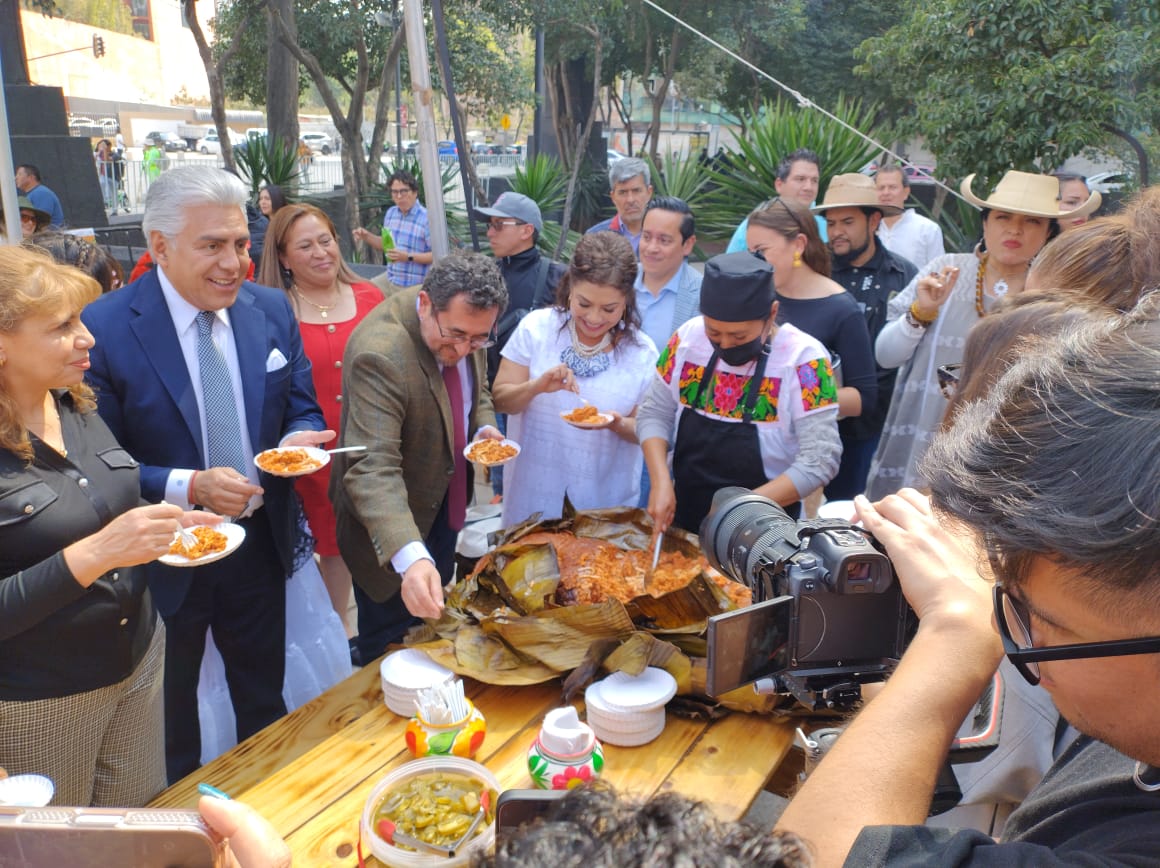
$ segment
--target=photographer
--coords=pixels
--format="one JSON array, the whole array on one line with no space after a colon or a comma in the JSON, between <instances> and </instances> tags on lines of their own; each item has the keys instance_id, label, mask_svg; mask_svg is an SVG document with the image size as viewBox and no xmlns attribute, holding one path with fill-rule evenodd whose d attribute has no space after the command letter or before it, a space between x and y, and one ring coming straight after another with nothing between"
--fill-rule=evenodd
<instances>
[{"instance_id":1,"label":"photographer","mask_svg":"<svg viewBox=\"0 0 1160 868\"><path fill-rule=\"evenodd\" d=\"M1160 369L1160 299L1154 295L1133 314L1110 323L1093 322L1026 353L985 397L960 409L951 428L936 439L923 470L932 490L931 502L909 488L872 506L864 497L857 500L861 521L887 548L921 626L890 680L847 729L786 810L778 825L813 843L820 865L990 865L1154 864L1160 840L1160 751L1155 729L1160 643L1160 532L1160 382L1139 372ZM1063 715L1085 734L1073 743L1008 822L1000 843L981 833L922 827L935 781L952 737L1004 653L1028 681L1043 683Z\"/></svg>"}]
</instances>

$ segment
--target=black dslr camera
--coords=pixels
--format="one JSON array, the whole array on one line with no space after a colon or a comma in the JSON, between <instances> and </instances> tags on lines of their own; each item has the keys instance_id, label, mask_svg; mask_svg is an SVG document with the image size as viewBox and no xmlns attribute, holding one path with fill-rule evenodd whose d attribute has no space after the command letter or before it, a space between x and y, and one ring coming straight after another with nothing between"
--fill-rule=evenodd
<instances>
[{"instance_id":1,"label":"black dslr camera","mask_svg":"<svg viewBox=\"0 0 1160 868\"><path fill-rule=\"evenodd\" d=\"M751 588L754 606L708 619L708 693L716 696L752 681L757 692L789 694L813 710L845 710L861 699L861 684L884 680L896 664L913 632L913 617L887 556L875 546L872 536L846 521L829 519L795 522L775 502L738 486L720 489L700 529L700 544L711 566Z\"/></svg>"}]
</instances>

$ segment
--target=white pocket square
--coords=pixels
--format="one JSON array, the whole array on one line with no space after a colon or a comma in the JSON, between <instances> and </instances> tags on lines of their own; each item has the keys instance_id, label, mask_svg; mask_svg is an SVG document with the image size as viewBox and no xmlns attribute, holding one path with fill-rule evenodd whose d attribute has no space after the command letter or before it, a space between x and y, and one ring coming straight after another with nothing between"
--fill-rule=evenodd
<instances>
[{"instance_id":1,"label":"white pocket square","mask_svg":"<svg viewBox=\"0 0 1160 868\"><path fill-rule=\"evenodd\" d=\"M268 373L279 370L287 365L288 361L279 349L275 348L270 353L266 361L266 372Z\"/></svg>"}]
</instances>

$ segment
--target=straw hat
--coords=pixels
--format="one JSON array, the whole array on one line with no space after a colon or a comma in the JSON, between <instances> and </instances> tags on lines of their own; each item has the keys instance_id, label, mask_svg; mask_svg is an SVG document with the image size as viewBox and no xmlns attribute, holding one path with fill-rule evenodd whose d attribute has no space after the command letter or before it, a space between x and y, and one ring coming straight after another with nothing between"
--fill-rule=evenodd
<instances>
[{"instance_id":1,"label":"straw hat","mask_svg":"<svg viewBox=\"0 0 1160 868\"><path fill-rule=\"evenodd\" d=\"M964 178L960 186L961 193L966 200L978 207L1053 219L1063 219L1087 216L1099 208L1103 197L1097 192L1091 192L1087 201L1074 210L1061 212L1059 208L1059 180L1054 176L1028 173L1010 170L1000 179L989 199L984 200L974 195L971 189L974 173Z\"/></svg>"},{"instance_id":2,"label":"straw hat","mask_svg":"<svg viewBox=\"0 0 1160 868\"><path fill-rule=\"evenodd\" d=\"M835 176L831 179L822 203L810 209L814 213L822 213L828 209L848 207L859 208L872 208L878 210L886 217L900 215L903 209L895 206L882 204L878 201L875 183L871 178L860 173L849 173Z\"/></svg>"}]
</instances>

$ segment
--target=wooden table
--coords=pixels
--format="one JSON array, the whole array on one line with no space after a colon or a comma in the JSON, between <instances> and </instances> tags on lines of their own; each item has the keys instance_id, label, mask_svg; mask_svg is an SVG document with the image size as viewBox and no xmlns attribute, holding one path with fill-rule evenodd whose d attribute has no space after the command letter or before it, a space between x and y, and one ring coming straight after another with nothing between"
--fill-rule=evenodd
<instances>
[{"instance_id":1,"label":"wooden table","mask_svg":"<svg viewBox=\"0 0 1160 868\"><path fill-rule=\"evenodd\" d=\"M403 740L407 720L394 715L383 703L377 661L159 794L151 806L191 808L197 803L197 782L206 781L257 808L288 841L298 866L356 866L359 819L370 791L384 775L411 758ZM707 802L722 819L742 818L790 749L793 723L772 717L734 713L714 722L694 721L670 715L664 733L652 743L635 749L606 745L604 777L622 792L644 797L660 790L675 790ZM524 687L504 687L467 682L468 694L487 718L487 737L476 759L492 770L504 788L531 788L525 757L547 710L562 704L560 682Z\"/></svg>"}]
</instances>

